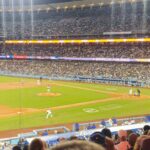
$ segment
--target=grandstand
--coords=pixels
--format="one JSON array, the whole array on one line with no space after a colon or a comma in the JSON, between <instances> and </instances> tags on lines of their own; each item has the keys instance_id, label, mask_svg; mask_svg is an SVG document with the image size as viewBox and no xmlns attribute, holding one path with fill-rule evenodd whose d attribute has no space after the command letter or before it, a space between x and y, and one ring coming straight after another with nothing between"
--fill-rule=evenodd
<instances>
[{"instance_id":1,"label":"grandstand","mask_svg":"<svg viewBox=\"0 0 150 150\"><path fill-rule=\"evenodd\" d=\"M10 149L14 146L19 145L22 149L25 145L29 145L35 138L39 138L46 142L50 149L63 141L68 141L76 139L92 141L102 145L107 150L123 150L120 146L122 141L128 143L128 147L124 150L150 150L150 113L149 109L150 103L150 94L149 90L150 84L150 0L40 0L0 0L0 102L0 145L2 150ZM96 142L95 137L99 136L99 132L105 138L102 143ZM53 112L53 117L46 119L46 113L49 108ZM133 144L130 140L131 133L141 140L135 140ZM126 132L124 136L119 136L122 129ZM146 139L148 144L143 144ZM112 136L108 138L108 133ZM145 135L144 139L142 135Z\"/></svg>"}]
</instances>

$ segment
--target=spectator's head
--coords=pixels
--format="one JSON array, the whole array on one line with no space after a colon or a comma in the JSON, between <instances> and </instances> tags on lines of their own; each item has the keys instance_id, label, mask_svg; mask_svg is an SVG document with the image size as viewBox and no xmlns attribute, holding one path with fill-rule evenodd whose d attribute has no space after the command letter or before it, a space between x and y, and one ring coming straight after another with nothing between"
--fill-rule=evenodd
<instances>
[{"instance_id":1,"label":"spectator's head","mask_svg":"<svg viewBox=\"0 0 150 150\"><path fill-rule=\"evenodd\" d=\"M100 132L97 132L93 133L90 137L90 141L91 141L98 144L102 145L103 147L107 146L105 144L105 139L104 135Z\"/></svg>"},{"instance_id":2,"label":"spectator's head","mask_svg":"<svg viewBox=\"0 0 150 150\"><path fill-rule=\"evenodd\" d=\"M134 148L136 150L141 150L142 141L149 136L145 135L141 135L143 136L139 136L136 141Z\"/></svg>"},{"instance_id":3,"label":"spectator's head","mask_svg":"<svg viewBox=\"0 0 150 150\"><path fill-rule=\"evenodd\" d=\"M13 147L12 150L21 150L20 146L17 145Z\"/></svg>"},{"instance_id":4,"label":"spectator's head","mask_svg":"<svg viewBox=\"0 0 150 150\"><path fill-rule=\"evenodd\" d=\"M127 137L127 131L123 130L119 130L118 133L119 138L121 141L125 141Z\"/></svg>"},{"instance_id":5,"label":"spectator's head","mask_svg":"<svg viewBox=\"0 0 150 150\"><path fill-rule=\"evenodd\" d=\"M150 130L150 126L149 125L145 125L143 128L144 131Z\"/></svg>"},{"instance_id":6,"label":"spectator's head","mask_svg":"<svg viewBox=\"0 0 150 150\"><path fill-rule=\"evenodd\" d=\"M110 138L112 138L112 136L111 131L107 128L105 128L101 131L104 136L106 136Z\"/></svg>"},{"instance_id":7,"label":"spectator's head","mask_svg":"<svg viewBox=\"0 0 150 150\"><path fill-rule=\"evenodd\" d=\"M144 132L144 135L148 135L147 134L150 129L150 126L149 125L145 125L143 128Z\"/></svg>"},{"instance_id":8,"label":"spectator's head","mask_svg":"<svg viewBox=\"0 0 150 150\"><path fill-rule=\"evenodd\" d=\"M60 138L58 138L58 142L60 143L61 142L66 142L66 138L62 137Z\"/></svg>"},{"instance_id":9,"label":"spectator's head","mask_svg":"<svg viewBox=\"0 0 150 150\"><path fill-rule=\"evenodd\" d=\"M54 147L51 148L51 150L103 150L105 149L101 146L97 144L90 142L84 141L72 140L74 141L70 141L59 144Z\"/></svg>"},{"instance_id":10,"label":"spectator's head","mask_svg":"<svg viewBox=\"0 0 150 150\"><path fill-rule=\"evenodd\" d=\"M30 143L29 150L45 150L46 148L46 143L40 139L37 138L35 139Z\"/></svg>"},{"instance_id":11,"label":"spectator's head","mask_svg":"<svg viewBox=\"0 0 150 150\"><path fill-rule=\"evenodd\" d=\"M150 129L147 134L148 135L150 136Z\"/></svg>"},{"instance_id":12,"label":"spectator's head","mask_svg":"<svg viewBox=\"0 0 150 150\"><path fill-rule=\"evenodd\" d=\"M29 146L27 145L26 144L23 148L23 150L28 150Z\"/></svg>"},{"instance_id":13,"label":"spectator's head","mask_svg":"<svg viewBox=\"0 0 150 150\"><path fill-rule=\"evenodd\" d=\"M129 144L132 146L130 147L134 147L136 141L138 137L138 135L134 133L131 133L128 138Z\"/></svg>"},{"instance_id":14,"label":"spectator's head","mask_svg":"<svg viewBox=\"0 0 150 150\"><path fill-rule=\"evenodd\" d=\"M108 137L107 138L106 136L105 141L106 147L105 145L106 150L114 150L114 143L112 139Z\"/></svg>"},{"instance_id":15,"label":"spectator's head","mask_svg":"<svg viewBox=\"0 0 150 150\"><path fill-rule=\"evenodd\" d=\"M141 150L150 150L150 137L144 139L143 140L141 144Z\"/></svg>"},{"instance_id":16,"label":"spectator's head","mask_svg":"<svg viewBox=\"0 0 150 150\"><path fill-rule=\"evenodd\" d=\"M77 140L79 138L76 136L72 136L71 135L70 140Z\"/></svg>"}]
</instances>

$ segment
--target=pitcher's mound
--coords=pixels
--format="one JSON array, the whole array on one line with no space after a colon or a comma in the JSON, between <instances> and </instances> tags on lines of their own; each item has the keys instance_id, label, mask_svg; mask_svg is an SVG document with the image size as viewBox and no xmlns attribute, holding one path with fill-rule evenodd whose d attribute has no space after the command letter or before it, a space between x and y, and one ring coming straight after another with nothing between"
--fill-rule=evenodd
<instances>
[{"instance_id":1,"label":"pitcher's mound","mask_svg":"<svg viewBox=\"0 0 150 150\"><path fill-rule=\"evenodd\" d=\"M39 93L36 95L41 96L52 96L50 97L60 96L62 94L58 93L50 93L46 92L48 93Z\"/></svg>"}]
</instances>

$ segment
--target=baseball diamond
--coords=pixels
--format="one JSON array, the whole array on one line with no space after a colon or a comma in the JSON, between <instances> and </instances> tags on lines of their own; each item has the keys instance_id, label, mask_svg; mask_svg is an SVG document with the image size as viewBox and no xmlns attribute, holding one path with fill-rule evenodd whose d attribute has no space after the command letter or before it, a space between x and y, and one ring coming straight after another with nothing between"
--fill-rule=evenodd
<instances>
[{"instance_id":1,"label":"baseball diamond","mask_svg":"<svg viewBox=\"0 0 150 150\"><path fill-rule=\"evenodd\" d=\"M80 121L98 120L100 119L112 117L114 116L119 117L134 116L147 114L149 113L150 97L149 89L145 88L141 88L142 93L140 97L127 95L130 87L107 85L89 83L69 82L59 81L43 80L40 86L36 84L36 79L19 78L11 77L1 77L0 80L0 130L7 130L25 128L29 128L50 125L55 125L71 123L75 122L73 120ZM51 108L54 116L49 120L45 120L45 113L48 108ZM51 85L51 93L46 94L46 88L47 83ZM21 80L25 81L22 84ZM95 113L89 113L93 111ZM114 88L116 89L114 92ZM42 93L42 95L38 93ZM53 95L56 94L56 96Z\"/></svg>"}]
</instances>

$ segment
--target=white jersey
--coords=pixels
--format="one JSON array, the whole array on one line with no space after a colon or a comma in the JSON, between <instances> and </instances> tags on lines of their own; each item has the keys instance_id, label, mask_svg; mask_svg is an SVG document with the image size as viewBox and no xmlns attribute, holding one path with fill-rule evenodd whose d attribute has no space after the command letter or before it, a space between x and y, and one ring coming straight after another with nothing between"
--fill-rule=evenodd
<instances>
[{"instance_id":1,"label":"white jersey","mask_svg":"<svg viewBox=\"0 0 150 150\"><path fill-rule=\"evenodd\" d=\"M41 85L41 81L39 80L37 80L37 85Z\"/></svg>"},{"instance_id":2,"label":"white jersey","mask_svg":"<svg viewBox=\"0 0 150 150\"><path fill-rule=\"evenodd\" d=\"M50 114L53 112L51 110L47 110L47 113Z\"/></svg>"},{"instance_id":3,"label":"white jersey","mask_svg":"<svg viewBox=\"0 0 150 150\"><path fill-rule=\"evenodd\" d=\"M131 88L129 91L129 95L132 95L133 94L133 90Z\"/></svg>"},{"instance_id":4,"label":"white jersey","mask_svg":"<svg viewBox=\"0 0 150 150\"><path fill-rule=\"evenodd\" d=\"M49 85L47 88L47 92L50 92L51 88Z\"/></svg>"},{"instance_id":5,"label":"white jersey","mask_svg":"<svg viewBox=\"0 0 150 150\"><path fill-rule=\"evenodd\" d=\"M47 113L46 117L48 120L48 118L53 116L52 113L52 111L50 109L46 111Z\"/></svg>"}]
</instances>

